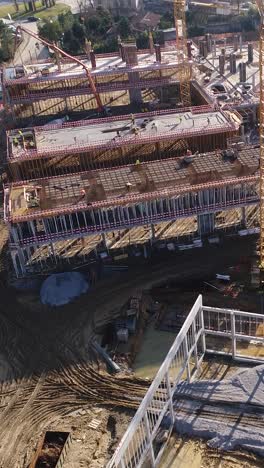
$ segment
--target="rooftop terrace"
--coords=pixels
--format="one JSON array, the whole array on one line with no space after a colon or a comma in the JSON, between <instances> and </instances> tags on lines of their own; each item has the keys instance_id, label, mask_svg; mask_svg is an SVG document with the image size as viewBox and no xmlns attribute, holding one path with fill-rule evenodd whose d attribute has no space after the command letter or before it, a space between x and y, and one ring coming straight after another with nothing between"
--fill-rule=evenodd
<instances>
[{"instance_id":1,"label":"rooftop terrace","mask_svg":"<svg viewBox=\"0 0 264 468\"><path fill-rule=\"evenodd\" d=\"M238 157L235 161L225 160L220 153L211 153L196 155L191 163L187 164L181 159L177 158L139 164L124 166L112 169L86 172L78 174L35 180L29 182L17 182L9 185L9 195L6 200L6 218L10 221L18 222L24 220L45 217L68 212L74 212L98 207L103 208L140 202L144 200L168 197L175 195L205 188L205 184L220 186L241 181L247 178L251 181L257 180L257 172L259 165L259 148L254 149L247 147L238 153ZM38 201L36 206L28 207L26 192L36 191Z\"/></svg>"},{"instance_id":2,"label":"rooftop terrace","mask_svg":"<svg viewBox=\"0 0 264 468\"><path fill-rule=\"evenodd\" d=\"M232 112L225 112L205 106L198 108L189 108L183 111L162 111L101 119L49 126L37 127L31 129L13 130L7 133L9 153L9 159L28 159L60 154L74 154L98 148L105 148L109 149L126 145L133 145L147 143L152 143L157 141L182 138L190 138L197 135L225 133L238 130L241 122L237 114Z\"/></svg>"}]
</instances>

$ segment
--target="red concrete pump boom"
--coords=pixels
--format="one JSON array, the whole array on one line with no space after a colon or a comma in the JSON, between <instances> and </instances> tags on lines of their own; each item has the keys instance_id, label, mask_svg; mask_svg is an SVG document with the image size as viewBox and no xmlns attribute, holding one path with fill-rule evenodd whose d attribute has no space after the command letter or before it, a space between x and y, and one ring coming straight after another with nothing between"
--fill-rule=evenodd
<instances>
[{"instance_id":1,"label":"red concrete pump boom","mask_svg":"<svg viewBox=\"0 0 264 468\"><path fill-rule=\"evenodd\" d=\"M89 84L93 93L97 103L99 112L103 112L104 110L100 96L97 91L96 88L94 81L88 68L83 62L76 57L72 56L64 51L54 44L51 43L44 39L43 39L33 32L29 30L28 30L22 26L17 26L16 30L15 45L15 49L17 45L17 34L21 31L29 35L38 41L39 41L56 52L81 66L85 71L89 82Z\"/></svg>"}]
</instances>

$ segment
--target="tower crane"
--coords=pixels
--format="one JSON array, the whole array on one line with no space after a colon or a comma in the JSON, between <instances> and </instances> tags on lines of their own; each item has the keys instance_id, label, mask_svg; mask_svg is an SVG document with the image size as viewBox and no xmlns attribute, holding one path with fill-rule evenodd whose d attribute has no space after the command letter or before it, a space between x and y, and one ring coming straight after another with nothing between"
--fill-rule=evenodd
<instances>
[{"instance_id":1,"label":"tower crane","mask_svg":"<svg viewBox=\"0 0 264 468\"><path fill-rule=\"evenodd\" d=\"M259 247L260 255L260 264L259 262L260 271L263 272L264 270L264 0L255 0L260 14L260 26L259 49L259 62L260 84L260 106L259 111L260 125L259 129L260 135L260 179L259 183L260 199L260 243Z\"/></svg>"},{"instance_id":2,"label":"tower crane","mask_svg":"<svg viewBox=\"0 0 264 468\"><path fill-rule=\"evenodd\" d=\"M15 45L15 49L17 45L17 41L18 33L23 32L27 34L43 44L53 50L58 57L60 55L65 57L74 62L80 66L85 70L87 78L93 94L96 100L99 112L104 112L104 107L101 100L100 96L96 89L94 81L89 69L81 60L76 57L72 56L61 49L56 45L47 41L47 40L43 39L36 34L32 31L27 29L20 25L16 27Z\"/></svg>"},{"instance_id":3,"label":"tower crane","mask_svg":"<svg viewBox=\"0 0 264 468\"><path fill-rule=\"evenodd\" d=\"M179 70L180 93L182 104L183 102L184 107L192 105L191 104L190 81L191 77L191 67L189 62L188 64L187 43L187 39L186 16L185 10L186 6L186 0L174 0L174 17L176 33L176 44Z\"/></svg>"}]
</instances>

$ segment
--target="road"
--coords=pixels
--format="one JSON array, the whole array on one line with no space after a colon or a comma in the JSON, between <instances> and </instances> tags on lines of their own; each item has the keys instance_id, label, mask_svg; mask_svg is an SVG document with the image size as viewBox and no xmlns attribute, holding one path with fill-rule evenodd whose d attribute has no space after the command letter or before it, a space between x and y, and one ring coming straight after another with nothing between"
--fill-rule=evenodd
<instances>
[{"instance_id":1,"label":"road","mask_svg":"<svg viewBox=\"0 0 264 468\"><path fill-rule=\"evenodd\" d=\"M58 3L64 4L69 6L74 14L79 12L79 9L78 0L57 0L57 4ZM10 2L13 0L0 0L0 5L2 6L6 5L10 6ZM18 3L23 3L23 0L18 0ZM87 2L85 1L87 0L83 0L83 3Z\"/></svg>"},{"instance_id":2,"label":"road","mask_svg":"<svg viewBox=\"0 0 264 468\"><path fill-rule=\"evenodd\" d=\"M79 7L78 3L80 3L80 0L59 0L58 3L61 3L67 5L71 8L72 13L75 14L79 12ZM87 3L86 0L83 0L83 4Z\"/></svg>"},{"instance_id":3,"label":"road","mask_svg":"<svg viewBox=\"0 0 264 468\"><path fill-rule=\"evenodd\" d=\"M47 48L41 45L41 42L39 42L39 49L36 46L37 41L32 37L23 33L23 39L22 43L18 47L14 57L13 63L16 65L25 64L31 63L33 61L47 58L49 57L49 53ZM31 23L26 21L22 21L14 23L16 26L20 25L37 34L38 32L37 23Z\"/></svg>"},{"instance_id":4,"label":"road","mask_svg":"<svg viewBox=\"0 0 264 468\"><path fill-rule=\"evenodd\" d=\"M20 45L15 55L13 62L15 65L26 64L30 63L37 59L41 60L49 57L49 54L47 48L42 46L40 42L39 44L40 46L38 50L36 47L36 40L26 35L25 36L23 41ZM36 33L38 32L37 23L31 23L26 20L22 20L20 21L14 22L14 26L23 25L28 29ZM60 0L58 2L69 6L74 14L79 12L78 0ZM0 0L0 6L10 5L10 1L4 0ZM18 0L19 4L24 2L22 0Z\"/></svg>"}]
</instances>

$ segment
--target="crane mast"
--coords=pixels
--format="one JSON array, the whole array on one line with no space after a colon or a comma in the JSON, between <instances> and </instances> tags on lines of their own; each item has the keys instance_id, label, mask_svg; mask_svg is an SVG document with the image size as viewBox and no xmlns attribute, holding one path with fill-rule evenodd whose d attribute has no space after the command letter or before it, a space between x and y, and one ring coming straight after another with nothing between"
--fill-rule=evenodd
<instances>
[{"instance_id":1,"label":"crane mast","mask_svg":"<svg viewBox=\"0 0 264 468\"><path fill-rule=\"evenodd\" d=\"M33 32L21 26L16 27L15 48L17 44L17 36L20 31L22 31L53 50L54 50L55 54L63 56L69 59L74 62L80 66L85 70L91 90L96 100L99 112L104 112L104 107L101 100L100 96L96 89L95 83L88 67L80 60L76 57L72 56L61 49L56 45L51 43L44 39L43 39Z\"/></svg>"},{"instance_id":2,"label":"crane mast","mask_svg":"<svg viewBox=\"0 0 264 468\"><path fill-rule=\"evenodd\" d=\"M185 10L186 6L186 0L174 0L174 17L176 33L176 44L179 67L180 94L182 103L185 107L191 105L190 81L191 77L191 67L189 62L188 64L187 43L187 39L186 16Z\"/></svg>"},{"instance_id":3,"label":"crane mast","mask_svg":"<svg viewBox=\"0 0 264 468\"><path fill-rule=\"evenodd\" d=\"M260 177L259 181L260 209L260 241L259 250L260 258L259 267L262 274L264 271L264 4L263 0L256 0L256 4L257 4L260 15L260 26L259 49L259 62L260 84L260 97L259 114L260 124L259 128L260 142Z\"/></svg>"}]
</instances>

